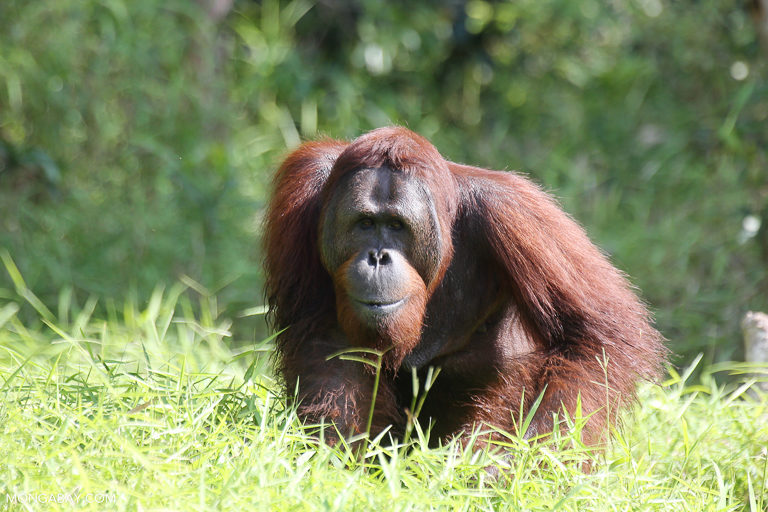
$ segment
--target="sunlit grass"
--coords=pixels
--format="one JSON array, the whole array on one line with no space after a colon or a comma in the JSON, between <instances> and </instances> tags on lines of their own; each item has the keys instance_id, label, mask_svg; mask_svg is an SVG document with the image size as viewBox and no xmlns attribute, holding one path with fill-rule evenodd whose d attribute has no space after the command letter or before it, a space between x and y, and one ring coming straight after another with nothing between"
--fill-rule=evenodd
<instances>
[{"instance_id":1,"label":"sunlit grass","mask_svg":"<svg viewBox=\"0 0 768 512\"><path fill-rule=\"evenodd\" d=\"M688 371L673 375L662 387L645 386L641 391L641 404L629 417L606 452L590 452L568 436L549 444L532 444L513 436L499 453L450 445L436 450L426 448L426 432L417 426L406 448L384 436L372 443L357 458L344 445L331 449L310 436L284 402L271 371L271 341L231 340L230 321L220 316L215 298L190 281L167 290L158 289L147 303L98 306L93 298L80 305L71 292L63 291L56 312L46 310L16 275L18 299L0 301L0 509L185 510L563 510L766 510L767 496L768 401L738 384L718 385L708 370L694 383ZM591 471L583 471L584 462L591 462ZM499 476L491 477L493 467L500 468Z\"/></svg>"}]
</instances>

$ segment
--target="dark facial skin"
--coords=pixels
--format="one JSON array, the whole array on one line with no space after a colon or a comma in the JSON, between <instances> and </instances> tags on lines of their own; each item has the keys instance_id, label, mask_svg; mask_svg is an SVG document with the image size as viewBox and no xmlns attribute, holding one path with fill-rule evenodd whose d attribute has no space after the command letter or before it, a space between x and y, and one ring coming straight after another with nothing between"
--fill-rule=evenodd
<instances>
[{"instance_id":1,"label":"dark facial skin","mask_svg":"<svg viewBox=\"0 0 768 512\"><path fill-rule=\"evenodd\" d=\"M321 251L323 263L331 275L339 276L356 314L362 321L371 325L396 312L408 301L414 269L425 284L434 280L440 263L440 238L438 222L432 198L417 180L410 179L401 172L383 168L362 169L348 176L337 188L326 207L321 229Z\"/></svg>"},{"instance_id":2,"label":"dark facial skin","mask_svg":"<svg viewBox=\"0 0 768 512\"><path fill-rule=\"evenodd\" d=\"M325 266L332 275L336 275L340 269L347 294L358 318L368 325L374 326L388 315L394 314L408 302L408 269L414 268L426 284L432 280L441 261L440 239L441 235L432 197L422 183L399 172L384 168L360 169L342 182L329 202L322 223L322 256ZM464 350L476 351L479 346L487 347L481 352L498 365L505 359L494 346L499 345L498 327L516 320L514 308L509 308L509 297L494 277L502 273L493 271L494 263L477 255L488 253L482 241L471 235L476 229L460 229L453 235L455 248L450 266L429 300L420 343L405 357L403 363L406 368L423 368L438 361L449 368L456 362L467 373L476 367L488 367L486 360L469 363L461 355ZM453 313L435 321L443 310Z\"/></svg>"},{"instance_id":3,"label":"dark facial skin","mask_svg":"<svg viewBox=\"0 0 768 512\"><path fill-rule=\"evenodd\" d=\"M358 170L341 182L326 207L321 223L321 251L323 263L331 275L341 283L356 319L374 329L408 306L415 270L424 289L434 280L443 258L440 241L442 236L452 236L454 249L450 265L428 300L419 339L406 354L394 376L396 393L401 407L409 404L413 396L411 370L415 368L422 380L431 365L441 367L442 377L436 382L435 393L423 405L424 417L441 417L435 440L454 431L468 420L472 393L494 381L508 360L533 349L532 342L521 329L512 327L520 322L504 286L497 277L503 275L492 260L485 256L489 252L484 241L472 234L480 230L470 228L459 218L453 234L441 234L432 196L419 180L386 168ZM510 337L519 338L510 344Z\"/></svg>"}]
</instances>

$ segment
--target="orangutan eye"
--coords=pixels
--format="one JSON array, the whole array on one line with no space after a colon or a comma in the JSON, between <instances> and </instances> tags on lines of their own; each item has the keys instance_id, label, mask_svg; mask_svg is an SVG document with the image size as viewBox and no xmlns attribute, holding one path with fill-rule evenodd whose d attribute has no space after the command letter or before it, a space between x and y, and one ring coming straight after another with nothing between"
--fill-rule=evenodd
<instances>
[{"instance_id":1,"label":"orangutan eye","mask_svg":"<svg viewBox=\"0 0 768 512\"><path fill-rule=\"evenodd\" d=\"M387 225L389 229L397 231L401 230L404 227L402 222L396 219L394 220L389 221Z\"/></svg>"},{"instance_id":2,"label":"orangutan eye","mask_svg":"<svg viewBox=\"0 0 768 512\"><path fill-rule=\"evenodd\" d=\"M358 225L363 229L369 229L373 228L374 224L374 221L370 217L366 217L358 221Z\"/></svg>"}]
</instances>

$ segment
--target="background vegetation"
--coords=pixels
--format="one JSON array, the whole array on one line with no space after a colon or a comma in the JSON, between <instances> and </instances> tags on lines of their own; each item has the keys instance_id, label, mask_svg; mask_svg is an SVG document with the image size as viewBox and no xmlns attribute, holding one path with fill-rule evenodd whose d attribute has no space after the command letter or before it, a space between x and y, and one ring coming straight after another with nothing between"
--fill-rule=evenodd
<instances>
[{"instance_id":1,"label":"background vegetation","mask_svg":"<svg viewBox=\"0 0 768 512\"><path fill-rule=\"evenodd\" d=\"M97 309L131 295L140 304L156 288L188 275L217 294L221 310L230 317L261 302L260 215L268 193L270 176L281 156L304 139L322 134L349 139L366 130L391 123L405 124L430 138L446 157L495 169L520 169L552 191L642 290L673 350L686 357L703 351L707 361L740 358L739 318L748 309L768 309L768 90L765 61L745 1L590 0L441 1L239 1L221 18L208 14L200 3L183 0L64 0L33 2L13 0L0 3L0 242L42 302L53 308L63 290L82 303L91 294L102 298ZM254 341L266 336L258 317L235 322L235 340ZM0 299L16 300L20 292L8 274L0 272ZM28 305L18 314L36 318Z\"/></svg>"},{"instance_id":2,"label":"background vegetation","mask_svg":"<svg viewBox=\"0 0 768 512\"><path fill-rule=\"evenodd\" d=\"M744 374L755 368L716 363L741 357L740 318L748 309L768 309L768 71L746 0L469 0L382 1L292 0L0 0L0 454L0 509L169 510L315 509L334 510L765 510L768 502L768 401ZM323 135L351 139L370 128L402 123L429 137L447 158L492 168L521 170L552 191L641 289L678 359L665 384L640 389L641 402L604 452L585 449L577 434L539 445L513 436L498 454L448 446L427 450L421 433L403 447L380 438L357 459L342 447L330 448L308 435L279 392L271 371L271 346L262 318L260 223L275 166L301 140ZM501 469L495 480L485 472L491 466Z\"/></svg>"}]
</instances>

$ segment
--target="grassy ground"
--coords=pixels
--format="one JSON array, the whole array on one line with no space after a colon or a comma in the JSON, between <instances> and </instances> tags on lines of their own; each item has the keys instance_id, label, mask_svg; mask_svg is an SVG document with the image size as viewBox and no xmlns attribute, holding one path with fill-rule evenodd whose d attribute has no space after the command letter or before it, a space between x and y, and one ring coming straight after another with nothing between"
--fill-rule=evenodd
<instances>
[{"instance_id":1,"label":"grassy ground","mask_svg":"<svg viewBox=\"0 0 768 512\"><path fill-rule=\"evenodd\" d=\"M511 458L450 445L441 449L426 449L418 434L407 449L384 440L372 443L363 459L353 459L346 450L319 444L303 431L292 411L286 409L270 372L270 341L247 343L229 339L230 321L218 316L216 299L190 280L166 291L158 290L147 304L106 304L107 319L93 317L95 300L79 304L67 290L60 295L58 311L48 311L15 275L19 300L0 300L0 509L21 510L446 510L765 510L768 505L768 400L738 384L716 385L711 368L695 383L689 381L689 371L673 375L663 386L642 388L640 403L605 453L590 453L570 438L548 445L531 445L513 436L504 450ZM493 465L511 466L494 479L483 469ZM579 470L583 461L592 461L592 472Z\"/></svg>"}]
</instances>

